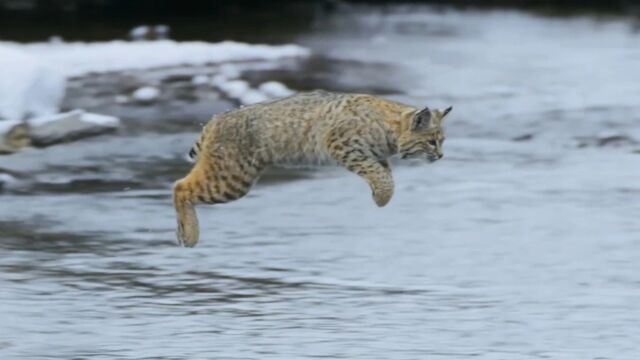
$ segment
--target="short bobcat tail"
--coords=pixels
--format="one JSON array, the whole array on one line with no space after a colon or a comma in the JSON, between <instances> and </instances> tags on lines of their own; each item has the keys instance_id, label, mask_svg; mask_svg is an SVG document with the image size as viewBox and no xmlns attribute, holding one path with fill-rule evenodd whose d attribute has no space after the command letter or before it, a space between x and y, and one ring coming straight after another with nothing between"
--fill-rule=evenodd
<instances>
[{"instance_id":1,"label":"short bobcat tail","mask_svg":"<svg viewBox=\"0 0 640 360\"><path fill-rule=\"evenodd\" d=\"M201 145L200 144L200 138L192 147L189 152L187 156L188 160L193 163L195 163L196 162Z\"/></svg>"},{"instance_id":2,"label":"short bobcat tail","mask_svg":"<svg viewBox=\"0 0 640 360\"><path fill-rule=\"evenodd\" d=\"M191 148L187 156L187 160L193 163L197 161L198 156L202 149L202 145L207 143L208 141L204 138L207 136L207 132L208 124L204 126L202 131L200 135L195 143Z\"/></svg>"},{"instance_id":3,"label":"short bobcat tail","mask_svg":"<svg viewBox=\"0 0 640 360\"><path fill-rule=\"evenodd\" d=\"M199 237L199 227L197 215L195 208L196 199L194 199L193 192L190 188L186 178L175 182L173 189L173 200L177 215L177 239L179 244L186 247L193 247L198 243Z\"/></svg>"}]
</instances>

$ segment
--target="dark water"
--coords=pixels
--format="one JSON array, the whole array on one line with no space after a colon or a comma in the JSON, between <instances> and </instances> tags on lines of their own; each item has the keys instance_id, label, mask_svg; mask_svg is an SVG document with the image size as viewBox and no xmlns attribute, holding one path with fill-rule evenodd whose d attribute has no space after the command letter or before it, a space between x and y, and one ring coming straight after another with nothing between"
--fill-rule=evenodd
<instances>
[{"instance_id":1,"label":"dark water","mask_svg":"<svg viewBox=\"0 0 640 360\"><path fill-rule=\"evenodd\" d=\"M190 250L174 245L174 215L169 194L171 183L189 169L182 157L196 137L197 121L174 119L179 124L167 128L170 119L127 126L118 134L0 158L0 167L13 170L18 181L7 185L0 198L0 359L286 359L319 358L375 359L638 359L640 308L640 154L632 139L640 139L639 84L635 77L640 61L640 39L624 21L598 22L581 18L565 22L513 13L438 13L425 8L397 8L383 13L368 7L354 14L333 16L297 40L325 58L325 65L307 66L307 71L330 76L336 64L363 64L330 81L343 87L375 89L401 101L434 106L454 105L443 160L432 165L413 163L395 166L396 195L388 207L376 209L363 181L337 167L315 172L276 171L242 201L218 207L200 207L202 243ZM594 146L611 134L623 134L631 139L615 146ZM273 73L297 89L293 66Z\"/></svg>"}]
</instances>

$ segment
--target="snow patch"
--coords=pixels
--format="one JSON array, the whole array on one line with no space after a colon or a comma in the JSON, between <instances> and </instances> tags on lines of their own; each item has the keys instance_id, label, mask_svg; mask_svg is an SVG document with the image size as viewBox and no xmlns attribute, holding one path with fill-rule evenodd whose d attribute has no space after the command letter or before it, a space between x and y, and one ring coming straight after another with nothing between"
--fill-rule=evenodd
<instances>
[{"instance_id":1,"label":"snow patch","mask_svg":"<svg viewBox=\"0 0 640 360\"><path fill-rule=\"evenodd\" d=\"M229 79L222 73L212 77L211 84L228 97L238 101L243 105L250 105L292 95L294 92L281 83L274 81L266 82L260 85L257 89L250 86L249 83L243 80L235 80Z\"/></svg>"},{"instance_id":2,"label":"snow patch","mask_svg":"<svg viewBox=\"0 0 640 360\"><path fill-rule=\"evenodd\" d=\"M53 123L71 119L93 124L108 127L117 127L119 124L119 119L115 117L87 112L81 109L76 109L69 112L61 113L33 118L28 120L28 124L34 128L51 123Z\"/></svg>"},{"instance_id":3,"label":"snow patch","mask_svg":"<svg viewBox=\"0 0 640 360\"><path fill-rule=\"evenodd\" d=\"M119 118L111 116L99 114L92 113L88 113L84 112L81 117L81 120L85 122L94 124L106 127L110 127L114 128L119 126L120 122Z\"/></svg>"},{"instance_id":4,"label":"snow patch","mask_svg":"<svg viewBox=\"0 0 640 360\"><path fill-rule=\"evenodd\" d=\"M244 80L231 80L227 79L222 75L218 75L213 78L212 84L225 95L230 98L236 100L243 105L249 105L269 100L269 97L261 91L254 89Z\"/></svg>"},{"instance_id":5,"label":"snow patch","mask_svg":"<svg viewBox=\"0 0 640 360\"><path fill-rule=\"evenodd\" d=\"M44 125L50 123L68 119L73 118L77 118L78 120L82 113L81 109L68 112L55 114L53 115L48 115L32 118L28 120L28 124L33 127Z\"/></svg>"},{"instance_id":6,"label":"snow patch","mask_svg":"<svg viewBox=\"0 0 640 360\"><path fill-rule=\"evenodd\" d=\"M19 120L32 116L37 116L56 112L65 92L65 78L59 73L31 54L9 47L0 45L0 118Z\"/></svg>"},{"instance_id":7,"label":"snow patch","mask_svg":"<svg viewBox=\"0 0 640 360\"><path fill-rule=\"evenodd\" d=\"M64 40L61 36L55 35L50 37L49 36L48 42L51 44L60 44L64 42Z\"/></svg>"},{"instance_id":8,"label":"snow patch","mask_svg":"<svg viewBox=\"0 0 640 360\"><path fill-rule=\"evenodd\" d=\"M141 25L143 26L138 26L132 29L129 33L130 38L135 39L143 39L149 31L149 27L145 25Z\"/></svg>"},{"instance_id":9,"label":"snow patch","mask_svg":"<svg viewBox=\"0 0 640 360\"><path fill-rule=\"evenodd\" d=\"M129 36L133 41L150 40L165 39L169 37L170 28L166 25L158 25L152 26L142 25L134 28L129 32Z\"/></svg>"}]
</instances>

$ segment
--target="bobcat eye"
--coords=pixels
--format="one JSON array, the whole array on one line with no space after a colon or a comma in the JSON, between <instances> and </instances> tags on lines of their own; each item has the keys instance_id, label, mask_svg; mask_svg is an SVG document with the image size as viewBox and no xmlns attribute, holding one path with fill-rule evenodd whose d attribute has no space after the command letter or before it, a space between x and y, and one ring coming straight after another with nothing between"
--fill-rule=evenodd
<instances>
[{"instance_id":1,"label":"bobcat eye","mask_svg":"<svg viewBox=\"0 0 640 360\"><path fill-rule=\"evenodd\" d=\"M437 147L437 142L436 140L432 140L427 143L433 147Z\"/></svg>"}]
</instances>

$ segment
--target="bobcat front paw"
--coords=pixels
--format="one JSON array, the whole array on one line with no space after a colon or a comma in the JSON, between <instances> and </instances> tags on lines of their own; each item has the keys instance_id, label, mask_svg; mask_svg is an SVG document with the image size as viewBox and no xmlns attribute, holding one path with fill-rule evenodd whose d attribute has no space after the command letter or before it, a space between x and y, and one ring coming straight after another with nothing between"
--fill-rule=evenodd
<instances>
[{"instance_id":1,"label":"bobcat front paw","mask_svg":"<svg viewBox=\"0 0 640 360\"><path fill-rule=\"evenodd\" d=\"M388 203L391 199L393 195L393 189L386 189L384 190L373 190L372 195L373 199L377 206L382 207L388 204Z\"/></svg>"}]
</instances>

